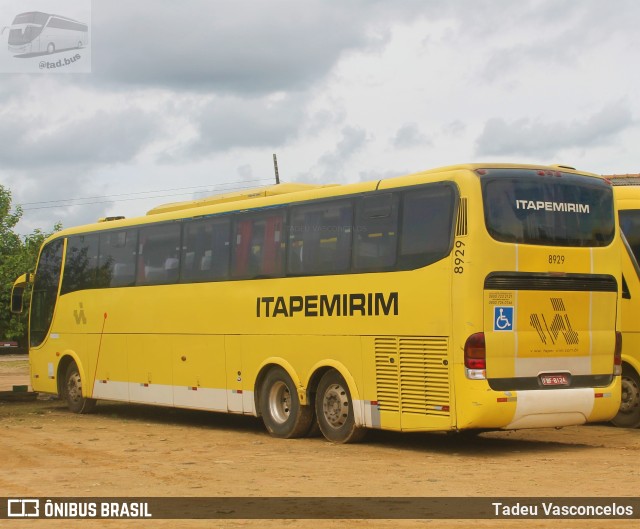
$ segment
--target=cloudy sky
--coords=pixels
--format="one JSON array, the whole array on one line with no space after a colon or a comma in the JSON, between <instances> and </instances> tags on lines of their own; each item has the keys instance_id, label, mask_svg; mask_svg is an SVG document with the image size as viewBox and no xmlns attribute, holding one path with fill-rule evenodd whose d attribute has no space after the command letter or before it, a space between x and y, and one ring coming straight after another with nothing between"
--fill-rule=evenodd
<instances>
[{"instance_id":1,"label":"cloudy sky","mask_svg":"<svg viewBox=\"0 0 640 529\"><path fill-rule=\"evenodd\" d=\"M640 173L640 2L629 0L407 0L65 0L91 10L91 73L0 74L0 183L12 191L15 203L24 204L21 232L50 227L58 220L68 227L109 215L137 216L159 204L273 182L272 153L277 153L282 181L343 183L392 176L455 163L501 161L570 165L600 174ZM0 26L10 25L14 14L29 10L53 11L63 0L0 0ZM7 31L0 39L0 53L7 53ZM65 14L71 17L75 10L64 3Z\"/></svg>"}]
</instances>

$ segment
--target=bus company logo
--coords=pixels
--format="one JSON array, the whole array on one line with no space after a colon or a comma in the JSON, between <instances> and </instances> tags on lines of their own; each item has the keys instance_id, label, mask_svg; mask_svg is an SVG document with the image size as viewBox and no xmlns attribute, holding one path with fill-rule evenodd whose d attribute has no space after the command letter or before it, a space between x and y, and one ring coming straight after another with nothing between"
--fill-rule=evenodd
<instances>
[{"instance_id":1,"label":"bus company logo","mask_svg":"<svg viewBox=\"0 0 640 529\"><path fill-rule=\"evenodd\" d=\"M368 293L335 294L331 295L279 296L257 297L256 302L256 316L270 318L280 316L286 318L298 316L306 317L343 316L398 316L398 292L391 292L386 295L380 292Z\"/></svg>"},{"instance_id":2,"label":"bus company logo","mask_svg":"<svg viewBox=\"0 0 640 529\"><path fill-rule=\"evenodd\" d=\"M40 516L40 504L39 499L7 499L7 518L27 518L34 517L36 518Z\"/></svg>"},{"instance_id":3,"label":"bus company logo","mask_svg":"<svg viewBox=\"0 0 640 529\"><path fill-rule=\"evenodd\" d=\"M516 205L516 209L529 210L533 210L537 211L540 210L556 212L569 212L590 214L590 205L588 204L562 202L542 201L520 200L515 200Z\"/></svg>"},{"instance_id":4,"label":"bus company logo","mask_svg":"<svg viewBox=\"0 0 640 529\"><path fill-rule=\"evenodd\" d=\"M550 298L550 303L553 311L553 315L550 319L549 324L543 313L538 314L534 313L530 315L530 325L537 331L542 343L546 345L550 341L551 345L555 345L561 334L567 345L577 345L579 342L579 336L577 332L573 330L562 298Z\"/></svg>"},{"instance_id":5,"label":"bus company logo","mask_svg":"<svg viewBox=\"0 0 640 529\"><path fill-rule=\"evenodd\" d=\"M79 307L73 311L75 322L78 325L87 323L87 320L83 306L83 303L79 303Z\"/></svg>"},{"instance_id":6,"label":"bus company logo","mask_svg":"<svg viewBox=\"0 0 640 529\"><path fill-rule=\"evenodd\" d=\"M514 308L511 306L494 306L494 331L513 331L513 326Z\"/></svg>"},{"instance_id":7,"label":"bus company logo","mask_svg":"<svg viewBox=\"0 0 640 529\"><path fill-rule=\"evenodd\" d=\"M27 11L16 14L7 12L0 0L0 72L10 73L63 72L75 73L91 71L91 56L89 44L90 32L89 24L84 20L90 20L90 0L51 0L48 9L55 9L64 15L49 12Z\"/></svg>"}]
</instances>

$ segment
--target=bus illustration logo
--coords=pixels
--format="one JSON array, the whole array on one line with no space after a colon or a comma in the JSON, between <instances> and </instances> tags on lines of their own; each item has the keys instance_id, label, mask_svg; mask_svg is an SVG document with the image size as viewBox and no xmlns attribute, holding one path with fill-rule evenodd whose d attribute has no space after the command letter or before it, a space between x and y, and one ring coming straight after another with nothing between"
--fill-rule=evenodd
<instances>
[{"instance_id":1,"label":"bus illustration logo","mask_svg":"<svg viewBox=\"0 0 640 529\"><path fill-rule=\"evenodd\" d=\"M8 51L13 54L52 54L58 51L76 48L80 49L87 45L88 39L88 24L62 16L40 12L26 12L16 15L11 26L3 28L3 32L8 29Z\"/></svg>"},{"instance_id":2,"label":"bus illustration logo","mask_svg":"<svg viewBox=\"0 0 640 529\"><path fill-rule=\"evenodd\" d=\"M513 322L514 308L510 306L504 307L500 306L496 306L494 309L494 324L493 331L513 331Z\"/></svg>"},{"instance_id":3,"label":"bus illustration logo","mask_svg":"<svg viewBox=\"0 0 640 529\"><path fill-rule=\"evenodd\" d=\"M6 51L0 54L0 71L15 73L53 72L57 73L72 72L90 72L90 29L88 23L66 16L38 11L26 11L4 20L5 24L12 20L9 25L0 25L1 44ZM74 7L64 3L70 11L77 11L79 19L90 19L90 3L86 0L75 0ZM64 0L58 0L61 7Z\"/></svg>"}]
</instances>

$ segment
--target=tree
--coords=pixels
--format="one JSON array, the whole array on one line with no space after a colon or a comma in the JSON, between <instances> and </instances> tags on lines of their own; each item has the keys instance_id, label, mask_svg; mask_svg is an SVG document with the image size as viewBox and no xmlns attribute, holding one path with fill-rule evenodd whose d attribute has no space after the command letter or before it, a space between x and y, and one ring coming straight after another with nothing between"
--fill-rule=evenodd
<instances>
[{"instance_id":1,"label":"tree","mask_svg":"<svg viewBox=\"0 0 640 529\"><path fill-rule=\"evenodd\" d=\"M0 340L17 340L22 347L26 347L27 319L27 310L21 315L15 315L10 313L10 299L12 286L15 279L23 273L34 271L41 243L51 234L38 229L26 236L22 237L15 232L15 228L22 216L23 210L19 205L12 211L12 196L9 190L0 185ZM54 227L51 233L60 230L61 226L58 222Z\"/></svg>"}]
</instances>

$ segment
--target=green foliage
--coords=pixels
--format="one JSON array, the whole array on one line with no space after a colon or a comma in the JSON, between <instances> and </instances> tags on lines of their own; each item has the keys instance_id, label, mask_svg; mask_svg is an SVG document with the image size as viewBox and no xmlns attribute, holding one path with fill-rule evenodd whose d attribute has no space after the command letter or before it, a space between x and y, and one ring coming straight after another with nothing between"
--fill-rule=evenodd
<instances>
[{"instance_id":1,"label":"green foliage","mask_svg":"<svg viewBox=\"0 0 640 529\"><path fill-rule=\"evenodd\" d=\"M13 282L23 273L34 271L39 251L42 243L50 234L38 229L26 236L21 237L13 230L22 217L22 209L18 205L12 212L12 199L10 191L0 184L0 340L17 340L22 348L27 346L27 309L20 315L10 314L10 299ZM60 230L61 226L58 222L54 227L51 233ZM28 296L24 296L26 302Z\"/></svg>"}]
</instances>

